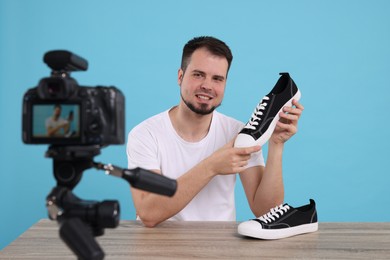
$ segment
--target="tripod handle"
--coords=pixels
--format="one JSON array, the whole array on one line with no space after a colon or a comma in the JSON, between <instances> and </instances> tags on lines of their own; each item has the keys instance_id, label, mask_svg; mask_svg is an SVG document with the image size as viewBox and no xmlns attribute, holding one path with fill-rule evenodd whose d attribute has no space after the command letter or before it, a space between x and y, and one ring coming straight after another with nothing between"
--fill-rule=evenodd
<instances>
[{"instance_id":1,"label":"tripod handle","mask_svg":"<svg viewBox=\"0 0 390 260\"><path fill-rule=\"evenodd\" d=\"M129 182L132 187L158 194L168 196L172 196L175 194L177 187L177 181L156 173L150 171L139 167L132 169L123 169L119 167L109 164L105 165L100 163L95 163L94 161L93 166L98 169L105 170L107 174L113 175L124 179Z\"/></svg>"},{"instance_id":2,"label":"tripod handle","mask_svg":"<svg viewBox=\"0 0 390 260\"><path fill-rule=\"evenodd\" d=\"M176 180L170 179L162 175L137 167L138 168L132 169L124 169L122 177L125 179L135 188L167 196L173 196L175 193L177 188L177 184Z\"/></svg>"}]
</instances>

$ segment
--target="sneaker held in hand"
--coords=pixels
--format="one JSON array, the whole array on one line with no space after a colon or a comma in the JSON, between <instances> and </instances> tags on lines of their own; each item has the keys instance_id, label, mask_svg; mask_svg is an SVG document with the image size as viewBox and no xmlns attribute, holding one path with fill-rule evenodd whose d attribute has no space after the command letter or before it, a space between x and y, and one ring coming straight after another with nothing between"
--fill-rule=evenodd
<instances>
[{"instance_id":1,"label":"sneaker held in hand","mask_svg":"<svg viewBox=\"0 0 390 260\"><path fill-rule=\"evenodd\" d=\"M301 95L300 91L288 73L280 73L281 76L274 87L269 94L266 95L259 103L255 109L249 121L240 132L237 137L234 144L235 147L247 147L257 145L263 146L268 141L272 134L280 117L279 114L285 106L291 107L293 99L297 101L300 99Z\"/></svg>"}]
</instances>

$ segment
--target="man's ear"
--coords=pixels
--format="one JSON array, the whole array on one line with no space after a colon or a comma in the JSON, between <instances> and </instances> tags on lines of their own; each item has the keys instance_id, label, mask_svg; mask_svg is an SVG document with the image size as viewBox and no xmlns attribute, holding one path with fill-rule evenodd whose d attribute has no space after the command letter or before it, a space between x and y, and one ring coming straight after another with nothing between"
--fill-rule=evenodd
<instances>
[{"instance_id":1,"label":"man's ear","mask_svg":"<svg viewBox=\"0 0 390 260\"><path fill-rule=\"evenodd\" d=\"M178 84L181 85L183 79L184 73L184 71L180 68L178 71Z\"/></svg>"}]
</instances>

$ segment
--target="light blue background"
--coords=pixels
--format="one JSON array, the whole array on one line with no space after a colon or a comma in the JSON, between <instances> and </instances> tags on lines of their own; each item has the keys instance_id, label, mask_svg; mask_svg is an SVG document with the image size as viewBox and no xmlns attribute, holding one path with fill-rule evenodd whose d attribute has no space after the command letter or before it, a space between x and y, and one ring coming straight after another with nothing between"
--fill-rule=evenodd
<instances>
[{"instance_id":1,"label":"light blue background","mask_svg":"<svg viewBox=\"0 0 390 260\"><path fill-rule=\"evenodd\" d=\"M307 0L259 1L199 0L195 1L167 0L108 1L0 0L0 133L1 139L0 198L0 249L8 244L38 220L46 217L45 198L55 183L52 174L52 160L43 157L47 147L43 145L24 145L21 140L21 119L22 97L27 89L36 85L40 78L48 76L50 71L41 59L47 50L68 49L87 59L90 65L87 72L77 72L72 75L83 85L115 85L123 91L126 97L126 132L146 118L178 103L179 94L176 77L183 45L194 36L213 35L227 42L233 51L234 56L224 101L219 111L246 122L259 99L273 87L281 71L289 71L302 92L302 100L305 110L300 122L298 134L286 145L284 157L284 177L286 189L286 201L295 206L306 204L311 197L317 201L320 221L390 221L389 170L389 121L388 112L390 93L389 75L390 65L390 1L348 1L344 0L324 1ZM127 183L94 170L87 170L74 192L83 199L118 199L121 204L121 219L134 219L135 213ZM126 167L125 145L106 147L95 160ZM241 187L237 185L237 220L245 220L252 217Z\"/></svg>"}]
</instances>

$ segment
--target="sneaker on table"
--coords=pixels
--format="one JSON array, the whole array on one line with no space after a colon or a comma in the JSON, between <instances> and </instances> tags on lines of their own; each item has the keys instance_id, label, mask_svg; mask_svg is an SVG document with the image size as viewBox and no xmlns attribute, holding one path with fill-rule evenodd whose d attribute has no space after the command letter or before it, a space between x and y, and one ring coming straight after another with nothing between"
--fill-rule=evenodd
<instances>
[{"instance_id":1,"label":"sneaker on table","mask_svg":"<svg viewBox=\"0 0 390 260\"><path fill-rule=\"evenodd\" d=\"M235 147L245 147L257 145L263 146L268 141L272 134L280 117L279 114L285 106L292 107L292 102L294 98L297 102L300 99L301 95L300 91L288 73L280 73L280 77L276 84L269 94L263 97L255 109L249 121L240 132L237 137L234 144Z\"/></svg>"},{"instance_id":2,"label":"sneaker on table","mask_svg":"<svg viewBox=\"0 0 390 260\"><path fill-rule=\"evenodd\" d=\"M269 212L258 218L243 222L238 225L238 233L244 236L268 240L285 238L301 234L314 232L318 230L318 224L315 200L310 199L310 204L295 208L287 204L280 205L270 210Z\"/></svg>"}]
</instances>

